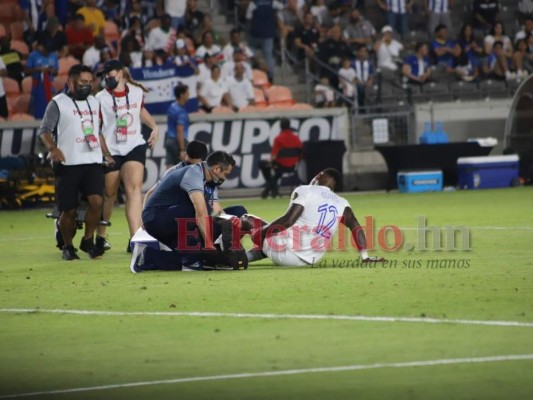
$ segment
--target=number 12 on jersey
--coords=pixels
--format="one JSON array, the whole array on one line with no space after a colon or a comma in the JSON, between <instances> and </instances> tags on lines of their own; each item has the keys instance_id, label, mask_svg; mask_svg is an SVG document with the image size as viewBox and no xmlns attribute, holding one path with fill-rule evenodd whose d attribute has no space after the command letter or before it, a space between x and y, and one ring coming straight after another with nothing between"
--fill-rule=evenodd
<instances>
[{"instance_id":1,"label":"number 12 on jersey","mask_svg":"<svg viewBox=\"0 0 533 400\"><path fill-rule=\"evenodd\" d=\"M327 239L331 239L331 228L335 225L338 213L337 207L327 204L323 204L318 207L317 211L319 214L319 221L317 226L314 230L315 233Z\"/></svg>"}]
</instances>

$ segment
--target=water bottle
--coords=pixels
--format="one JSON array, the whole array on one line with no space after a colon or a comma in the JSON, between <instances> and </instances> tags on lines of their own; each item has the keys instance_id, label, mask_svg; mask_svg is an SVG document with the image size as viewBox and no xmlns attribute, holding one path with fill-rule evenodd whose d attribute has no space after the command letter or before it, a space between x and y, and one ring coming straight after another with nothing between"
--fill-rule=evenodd
<instances>
[{"instance_id":1,"label":"water bottle","mask_svg":"<svg viewBox=\"0 0 533 400\"><path fill-rule=\"evenodd\" d=\"M423 133L420 137L419 140L421 144L428 144L432 143L432 138L433 134L432 129L431 122L425 122L424 125L424 129Z\"/></svg>"}]
</instances>

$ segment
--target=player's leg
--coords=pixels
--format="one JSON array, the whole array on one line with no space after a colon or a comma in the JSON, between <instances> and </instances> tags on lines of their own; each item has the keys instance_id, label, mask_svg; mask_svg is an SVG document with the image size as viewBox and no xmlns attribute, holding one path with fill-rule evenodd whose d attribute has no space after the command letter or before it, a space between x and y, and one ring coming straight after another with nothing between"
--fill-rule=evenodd
<instances>
[{"instance_id":1,"label":"player's leg","mask_svg":"<svg viewBox=\"0 0 533 400\"><path fill-rule=\"evenodd\" d=\"M260 162L259 160L258 166L264 178L265 182L265 184L264 189L261 195L262 198L266 198L269 194L271 189L270 188L270 182L272 178L272 175L271 166L269 162L265 160L261 160Z\"/></svg>"},{"instance_id":2,"label":"player's leg","mask_svg":"<svg viewBox=\"0 0 533 400\"><path fill-rule=\"evenodd\" d=\"M104 221L110 221L113 211L120 182L120 177L119 170L117 170L112 167L106 167L104 170L105 174L104 179L104 186L103 209L102 217ZM106 250L111 248L108 242L105 238L106 234L106 225L98 225L96 243L98 247Z\"/></svg>"},{"instance_id":3,"label":"player's leg","mask_svg":"<svg viewBox=\"0 0 533 400\"><path fill-rule=\"evenodd\" d=\"M97 227L102 215L103 194L104 180L104 175L103 166L95 165L85 166L83 174L83 180L81 186L81 191L86 197L88 206L85 215L85 232L80 244L80 249L88 254L92 258L96 258L101 257L104 251L100 248L95 246L94 237Z\"/></svg>"},{"instance_id":4,"label":"player's leg","mask_svg":"<svg viewBox=\"0 0 533 400\"><path fill-rule=\"evenodd\" d=\"M68 166L58 165L56 171L55 177L56 191L56 199L58 210L60 214L59 221L59 227L63 240L63 259L70 260L79 259L72 244L73 235L77 225L76 221L77 209L79 202L78 198L79 184L79 177L78 168L74 166L66 167Z\"/></svg>"}]
</instances>

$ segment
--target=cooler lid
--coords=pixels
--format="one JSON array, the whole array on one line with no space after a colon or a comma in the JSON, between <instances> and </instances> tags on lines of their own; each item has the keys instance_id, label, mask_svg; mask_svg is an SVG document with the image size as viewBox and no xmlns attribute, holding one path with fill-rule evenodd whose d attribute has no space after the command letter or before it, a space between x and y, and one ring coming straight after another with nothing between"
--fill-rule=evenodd
<instances>
[{"instance_id":1,"label":"cooler lid","mask_svg":"<svg viewBox=\"0 0 533 400\"><path fill-rule=\"evenodd\" d=\"M457 159L457 164L478 164L495 163L516 162L520 161L518 155L501 155L499 156L491 156L469 157L462 157Z\"/></svg>"}]
</instances>

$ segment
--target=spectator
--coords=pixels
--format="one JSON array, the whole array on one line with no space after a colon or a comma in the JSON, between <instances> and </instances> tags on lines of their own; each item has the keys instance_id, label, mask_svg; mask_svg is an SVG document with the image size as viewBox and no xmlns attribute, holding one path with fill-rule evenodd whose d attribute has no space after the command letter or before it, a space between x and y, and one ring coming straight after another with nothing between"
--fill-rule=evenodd
<instances>
[{"instance_id":1,"label":"spectator","mask_svg":"<svg viewBox=\"0 0 533 400\"><path fill-rule=\"evenodd\" d=\"M99 72L102 68L103 69L104 65L108 60L112 59L113 56L110 49L106 47L104 47L100 52L99 58L99 62L94 66L93 71L95 73Z\"/></svg>"},{"instance_id":2,"label":"spectator","mask_svg":"<svg viewBox=\"0 0 533 400\"><path fill-rule=\"evenodd\" d=\"M448 30L446 26L441 24L435 28L435 38L431 44L431 51L435 61L435 65L441 65L450 66L453 56L453 52L454 42L448 39Z\"/></svg>"},{"instance_id":3,"label":"spectator","mask_svg":"<svg viewBox=\"0 0 533 400\"><path fill-rule=\"evenodd\" d=\"M522 79L526 78L533 69L533 58L529 51L528 45L526 39L519 39L516 44L516 50L513 55L513 68L516 72L516 76L518 79Z\"/></svg>"},{"instance_id":4,"label":"spectator","mask_svg":"<svg viewBox=\"0 0 533 400\"><path fill-rule=\"evenodd\" d=\"M33 79L31 97L31 108L36 119L42 119L47 105L52 98L54 93L54 89L52 84L54 75L56 77L59 68L57 55L53 52L49 51L44 41L40 40L36 44L36 49L30 53L26 65L26 75L32 75Z\"/></svg>"},{"instance_id":5,"label":"spectator","mask_svg":"<svg viewBox=\"0 0 533 400\"><path fill-rule=\"evenodd\" d=\"M408 24L407 13L410 12L411 8L413 4L413 0L377 0L378 3L381 9L387 13L387 21L390 26L404 38L407 33L408 28Z\"/></svg>"},{"instance_id":6,"label":"spectator","mask_svg":"<svg viewBox=\"0 0 533 400\"><path fill-rule=\"evenodd\" d=\"M415 45L416 54L407 57L402 68L402 74L406 80L410 83L422 85L429 81L431 77L431 70L428 57L429 51L427 43L420 42Z\"/></svg>"},{"instance_id":7,"label":"spectator","mask_svg":"<svg viewBox=\"0 0 533 400\"><path fill-rule=\"evenodd\" d=\"M313 0L312 5L310 9L311 14L312 14L319 26L324 26L327 22L328 19L330 19L328 7L325 4L325 0Z\"/></svg>"},{"instance_id":8,"label":"spectator","mask_svg":"<svg viewBox=\"0 0 533 400\"><path fill-rule=\"evenodd\" d=\"M215 57L219 61L221 61L223 56L221 47L216 44L214 44L214 40L212 32L207 31L202 34L202 45L197 48L196 53L196 58L200 59L204 58L206 54Z\"/></svg>"},{"instance_id":9,"label":"spectator","mask_svg":"<svg viewBox=\"0 0 533 400\"><path fill-rule=\"evenodd\" d=\"M134 36L128 35L123 38L121 42L121 51L119 55L119 60L125 67L130 68L139 68L143 66L143 53L140 45Z\"/></svg>"},{"instance_id":10,"label":"spectator","mask_svg":"<svg viewBox=\"0 0 533 400\"><path fill-rule=\"evenodd\" d=\"M84 52L82 60L84 65L88 66L93 70L96 65L100 60L100 56L102 49L106 48L106 44L104 36L98 36L94 38L94 44L90 47Z\"/></svg>"},{"instance_id":11,"label":"spectator","mask_svg":"<svg viewBox=\"0 0 533 400\"><path fill-rule=\"evenodd\" d=\"M224 60L233 60L233 52L237 49L241 49L246 61L251 62L254 56L254 54L249 47L245 42L241 40L241 32L238 28L233 28L230 33L230 41L223 49L223 54Z\"/></svg>"},{"instance_id":12,"label":"spectator","mask_svg":"<svg viewBox=\"0 0 533 400\"><path fill-rule=\"evenodd\" d=\"M185 16L185 28L190 34L194 34L197 30L201 29L204 17L204 13L198 10L197 6L198 0L187 0L187 6Z\"/></svg>"},{"instance_id":13,"label":"spectator","mask_svg":"<svg viewBox=\"0 0 533 400\"><path fill-rule=\"evenodd\" d=\"M164 67L169 66L169 64L173 63L173 59L171 59L163 49L156 49L152 54L151 62L151 66L160 66Z\"/></svg>"},{"instance_id":14,"label":"spectator","mask_svg":"<svg viewBox=\"0 0 533 400\"><path fill-rule=\"evenodd\" d=\"M82 61L83 55L88 48L94 44L94 37L91 30L86 27L83 16L77 13L73 18L72 22L67 25L65 31L69 48L69 54L78 59Z\"/></svg>"},{"instance_id":15,"label":"spectator","mask_svg":"<svg viewBox=\"0 0 533 400\"><path fill-rule=\"evenodd\" d=\"M6 67L7 75L9 77L16 80L20 84L24 76L24 66L21 61L21 55L16 51L11 49L9 36L5 36L0 39L0 57Z\"/></svg>"},{"instance_id":16,"label":"spectator","mask_svg":"<svg viewBox=\"0 0 533 400\"><path fill-rule=\"evenodd\" d=\"M481 35L485 36L488 31L493 27L497 19L499 12L500 8L498 0L473 0L473 26L475 30L479 31Z\"/></svg>"},{"instance_id":17,"label":"spectator","mask_svg":"<svg viewBox=\"0 0 533 400\"><path fill-rule=\"evenodd\" d=\"M185 25L186 0L163 0L164 8L165 12L171 17L171 26L175 32L181 27Z\"/></svg>"},{"instance_id":18,"label":"spectator","mask_svg":"<svg viewBox=\"0 0 533 400\"><path fill-rule=\"evenodd\" d=\"M372 49L374 41L376 37L376 31L372 23L364 18L363 17L358 9L353 9L350 14L350 23L343 32L345 39L353 51L362 45L366 46L368 50Z\"/></svg>"},{"instance_id":19,"label":"spectator","mask_svg":"<svg viewBox=\"0 0 533 400\"><path fill-rule=\"evenodd\" d=\"M8 115L8 110L5 89L3 83L3 78L8 76L7 70L5 65L2 59L2 57L0 57L0 117L7 119Z\"/></svg>"},{"instance_id":20,"label":"spectator","mask_svg":"<svg viewBox=\"0 0 533 400\"><path fill-rule=\"evenodd\" d=\"M164 142L166 153L166 168L168 169L186 159L186 147L188 136L189 120L189 116L185 106L189 98L189 91L188 86L179 84L174 89L175 100L169 107L167 111L167 129Z\"/></svg>"},{"instance_id":21,"label":"spectator","mask_svg":"<svg viewBox=\"0 0 533 400\"><path fill-rule=\"evenodd\" d=\"M301 24L298 13L297 5L297 0L288 0L285 8L278 12L278 25L280 32L282 38L285 39L287 48L292 50L294 38L294 31L299 28Z\"/></svg>"},{"instance_id":22,"label":"spectator","mask_svg":"<svg viewBox=\"0 0 533 400\"><path fill-rule=\"evenodd\" d=\"M469 82L477 79L479 75L479 71L477 59L476 55L471 53L466 52L464 47L460 43L456 43L453 48L453 57L451 61L451 65L448 67L447 72L454 75L457 79Z\"/></svg>"},{"instance_id":23,"label":"spectator","mask_svg":"<svg viewBox=\"0 0 533 400\"><path fill-rule=\"evenodd\" d=\"M140 0L141 10L141 17L142 25L145 26L152 20L158 18L158 16L162 15L164 11L163 4L162 0Z\"/></svg>"},{"instance_id":24,"label":"spectator","mask_svg":"<svg viewBox=\"0 0 533 400\"><path fill-rule=\"evenodd\" d=\"M178 66L184 66L188 65L193 68L198 69L196 63L192 57L188 54L184 39L177 39L175 48L176 50L175 54L174 63Z\"/></svg>"},{"instance_id":25,"label":"spectator","mask_svg":"<svg viewBox=\"0 0 533 400\"><path fill-rule=\"evenodd\" d=\"M467 55L472 56L479 57L483 55L483 48L481 47L476 39L472 25L466 22L461 28L458 38L458 42L461 46Z\"/></svg>"},{"instance_id":26,"label":"spectator","mask_svg":"<svg viewBox=\"0 0 533 400\"><path fill-rule=\"evenodd\" d=\"M321 43L318 50L318 59L329 66L332 70L323 71L328 77L333 87L338 86L338 80L336 74L336 72L340 67L341 60L346 57L351 57L351 52L346 43L342 40L341 33L339 26L335 26L329 30L329 38Z\"/></svg>"},{"instance_id":27,"label":"spectator","mask_svg":"<svg viewBox=\"0 0 533 400\"><path fill-rule=\"evenodd\" d=\"M133 37L141 48L144 44L144 31L141 23L141 19L137 17L133 17L129 20L130 26L128 29L124 29L122 33L122 41L125 37L129 36Z\"/></svg>"},{"instance_id":28,"label":"spectator","mask_svg":"<svg viewBox=\"0 0 533 400\"><path fill-rule=\"evenodd\" d=\"M104 16L105 20L111 21L115 23L120 28L121 18L120 1L114 0L105 0L104 5L103 12L104 10Z\"/></svg>"},{"instance_id":29,"label":"spectator","mask_svg":"<svg viewBox=\"0 0 533 400\"><path fill-rule=\"evenodd\" d=\"M200 107L210 114L213 108L225 105L231 107L231 102L228 93L228 89L221 77L220 67L218 65L214 65L211 69L211 78L204 82L201 87L198 97L201 105Z\"/></svg>"},{"instance_id":30,"label":"spectator","mask_svg":"<svg viewBox=\"0 0 533 400\"><path fill-rule=\"evenodd\" d=\"M204 33L209 32L213 37L213 43L214 43L220 46L222 43L222 38L219 32L215 30L211 16L211 15L205 13L202 23L199 28L194 34L195 41L198 45L202 45L201 38L203 37Z\"/></svg>"},{"instance_id":31,"label":"spectator","mask_svg":"<svg viewBox=\"0 0 533 400\"><path fill-rule=\"evenodd\" d=\"M529 16L525 17L524 22L523 29L517 32L515 36L515 42L519 40L520 39L524 39L529 35L533 34L533 18L532 16Z\"/></svg>"},{"instance_id":32,"label":"spectator","mask_svg":"<svg viewBox=\"0 0 533 400\"><path fill-rule=\"evenodd\" d=\"M210 56L207 52L203 60L204 62L198 64L198 91L199 91L203 83L211 78L211 73L212 69L217 63L215 57Z\"/></svg>"},{"instance_id":33,"label":"spectator","mask_svg":"<svg viewBox=\"0 0 533 400\"><path fill-rule=\"evenodd\" d=\"M452 27L451 15L451 11L453 7L454 0L422 0L423 7L425 11L429 16L428 23L428 32L431 36L435 31L435 28L439 25L444 25L447 27Z\"/></svg>"},{"instance_id":34,"label":"spectator","mask_svg":"<svg viewBox=\"0 0 533 400\"><path fill-rule=\"evenodd\" d=\"M237 113L240 109L249 105L255 105L255 97L253 87L251 81L245 77L245 68L243 62L236 62L234 68L234 76L231 76L226 79L226 84L228 88L229 97L234 109Z\"/></svg>"},{"instance_id":35,"label":"spectator","mask_svg":"<svg viewBox=\"0 0 533 400\"><path fill-rule=\"evenodd\" d=\"M283 8L282 4L274 0L252 0L249 4L246 13L246 18L250 23L250 33L249 44L253 50L260 48L266 61L269 80L272 84L274 76L274 42L276 22L276 16L275 11Z\"/></svg>"},{"instance_id":36,"label":"spectator","mask_svg":"<svg viewBox=\"0 0 533 400\"><path fill-rule=\"evenodd\" d=\"M238 49L233 52L233 61L227 61L222 65L221 69L221 73L222 79L226 79L234 76L235 72L235 68L237 64L241 64L244 69L244 75L246 79L252 81L253 79L253 74L252 69L249 63L245 62L244 55L241 49Z\"/></svg>"},{"instance_id":37,"label":"spectator","mask_svg":"<svg viewBox=\"0 0 533 400\"><path fill-rule=\"evenodd\" d=\"M42 0L20 0L19 3L22 13L24 28L23 39L26 43L30 44L34 42L36 38L36 33L43 31L45 27L47 16L44 9Z\"/></svg>"},{"instance_id":38,"label":"spectator","mask_svg":"<svg viewBox=\"0 0 533 400\"><path fill-rule=\"evenodd\" d=\"M153 29L149 32L144 49L144 50L152 52L161 49L167 52L174 46L174 41L171 37L175 36L175 31L171 27L172 19L169 14L164 14L160 19L160 26Z\"/></svg>"},{"instance_id":39,"label":"spectator","mask_svg":"<svg viewBox=\"0 0 533 400\"><path fill-rule=\"evenodd\" d=\"M524 19L528 17L533 17L533 1L531 0L520 0L519 4L518 2L518 7L519 15L523 21Z\"/></svg>"},{"instance_id":40,"label":"spectator","mask_svg":"<svg viewBox=\"0 0 533 400\"><path fill-rule=\"evenodd\" d=\"M294 42L296 50L297 58L302 61L306 57L312 58L318 48L320 33L315 24L313 16L311 12L305 12L303 19L303 24L294 33Z\"/></svg>"},{"instance_id":41,"label":"spectator","mask_svg":"<svg viewBox=\"0 0 533 400\"><path fill-rule=\"evenodd\" d=\"M488 56L486 62L483 66L483 72L485 77L489 79L502 80L509 79L513 78L512 73L509 71L508 60L505 53L503 49L503 42L499 41L495 41L492 47L492 52Z\"/></svg>"},{"instance_id":42,"label":"spectator","mask_svg":"<svg viewBox=\"0 0 533 400\"><path fill-rule=\"evenodd\" d=\"M352 66L352 60L349 58L344 58L342 62L341 68L339 70L339 86L341 89L344 96L350 99L354 99L356 94L355 87L355 82L357 75L356 71Z\"/></svg>"},{"instance_id":43,"label":"spectator","mask_svg":"<svg viewBox=\"0 0 533 400\"><path fill-rule=\"evenodd\" d=\"M365 106L366 89L372 86L374 82L375 75L375 71L374 67L369 59L369 54L366 46L363 45L359 47L357 53L357 57L353 64L356 74L355 82L356 84L358 104L360 108Z\"/></svg>"},{"instance_id":44,"label":"spectator","mask_svg":"<svg viewBox=\"0 0 533 400\"><path fill-rule=\"evenodd\" d=\"M141 27L145 25L141 21L144 21L144 17L142 13L142 9L141 4L139 0L133 0L130 4L130 8L128 13L122 16L121 22L119 26L120 26L122 31L126 31L132 27L132 19L139 19L141 22Z\"/></svg>"},{"instance_id":45,"label":"spectator","mask_svg":"<svg viewBox=\"0 0 533 400\"><path fill-rule=\"evenodd\" d=\"M376 42L374 49L376 53L378 66L380 68L392 71L398 70L398 65L401 61L400 54L404 47L402 44L393 37L393 28L387 25L382 28L382 38Z\"/></svg>"},{"instance_id":46,"label":"spectator","mask_svg":"<svg viewBox=\"0 0 533 400\"><path fill-rule=\"evenodd\" d=\"M68 52L67 38L64 32L60 28L59 21L56 16L52 16L48 18L45 30L37 34L38 39L42 39L46 44L47 48L52 52L55 52L59 58L66 56Z\"/></svg>"},{"instance_id":47,"label":"spectator","mask_svg":"<svg viewBox=\"0 0 533 400\"><path fill-rule=\"evenodd\" d=\"M285 172L293 172L301 157L297 155L289 157L278 158L279 153L285 149L295 149L301 151L303 146L301 141L291 128L290 120L286 118L282 118L280 122L281 132L275 138L272 147L270 162L264 160L260 161L259 166L265 180L265 187L261 195L263 199L268 197L271 193L273 199L279 196L278 181Z\"/></svg>"},{"instance_id":48,"label":"spectator","mask_svg":"<svg viewBox=\"0 0 533 400\"><path fill-rule=\"evenodd\" d=\"M504 52L508 58L512 57L513 50L512 43L509 37L505 35L503 24L500 22L495 22L492 27L489 35L484 38L484 51L487 55L492 53L492 48L493 44L497 41L501 41L503 44L503 48Z\"/></svg>"},{"instance_id":49,"label":"spectator","mask_svg":"<svg viewBox=\"0 0 533 400\"><path fill-rule=\"evenodd\" d=\"M87 26L91 31L93 36L104 35L105 16L103 12L96 6L96 0L85 0L85 5L77 10L77 14L82 15Z\"/></svg>"},{"instance_id":50,"label":"spectator","mask_svg":"<svg viewBox=\"0 0 533 400\"><path fill-rule=\"evenodd\" d=\"M335 97L334 91L330 84L329 77L326 75L322 75L319 82L314 89L315 99L315 103L317 107L322 108L329 108L335 106L334 95Z\"/></svg>"}]
</instances>

